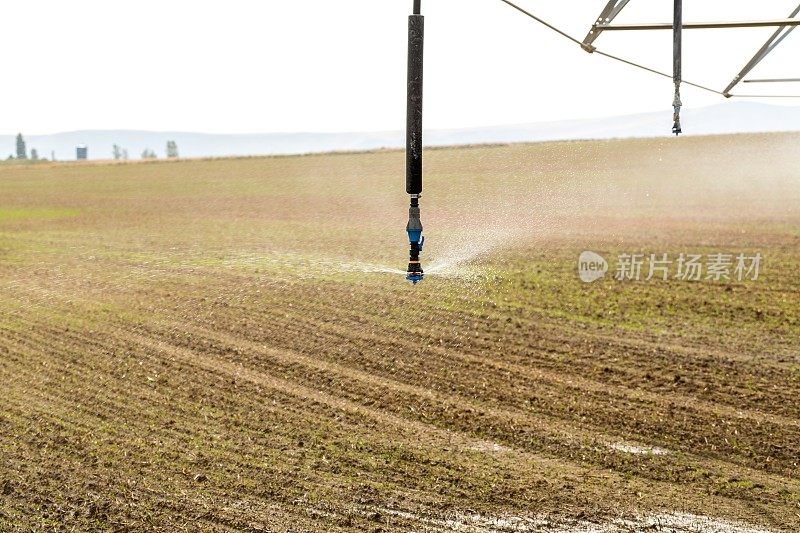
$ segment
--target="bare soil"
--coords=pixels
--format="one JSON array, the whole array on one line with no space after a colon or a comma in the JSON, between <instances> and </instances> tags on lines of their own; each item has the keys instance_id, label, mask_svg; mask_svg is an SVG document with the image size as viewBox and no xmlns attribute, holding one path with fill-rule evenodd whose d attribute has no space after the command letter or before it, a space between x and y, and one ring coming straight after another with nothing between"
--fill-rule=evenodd
<instances>
[{"instance_id":1,"label":"bare soil","mask_svg":"<svg viewBox=\"0 0 800 533\"><path fill-rule=\"evenodd\" d=\"M422 213L429 242L422 259L440 270L416 288L388 270L405 264L403 156L397 152L130 164L0 166L0 531L797 531L800 527L800 207L800 134L777 134L654 140L555 143L431 150ZM611 259L623 253L762 253L765 268L757 281L615 281L612 274L591 286L578 281L576 261L582 250L593 250Z\"/></svg>"}]
</instances>

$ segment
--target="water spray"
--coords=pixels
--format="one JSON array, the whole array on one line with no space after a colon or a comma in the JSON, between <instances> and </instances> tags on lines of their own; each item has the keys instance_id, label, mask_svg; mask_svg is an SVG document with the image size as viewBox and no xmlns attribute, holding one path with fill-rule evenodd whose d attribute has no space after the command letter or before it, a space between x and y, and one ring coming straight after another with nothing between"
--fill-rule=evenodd
<instances>
[{"instance_id":1,"label":"water spray","mask_svg":"<svg viewBox=\"0 0 800 533\"><path fill-rule=\"evenodd\" d=\"M415 284L423 280L424 275L420 260L420 253L424 244L423 227L421 222L419 201L422 193L422 178L423 174L422 161L423 152L422 137L423 105L423 62L424 40L424 18L421 14L421 0L414 0L413 14L409 16L408 45L407 110L406 145L406 191L410 196L409 220L406 229L410 244L410 255L406 279Z\"/></svg>"}]
</instances>

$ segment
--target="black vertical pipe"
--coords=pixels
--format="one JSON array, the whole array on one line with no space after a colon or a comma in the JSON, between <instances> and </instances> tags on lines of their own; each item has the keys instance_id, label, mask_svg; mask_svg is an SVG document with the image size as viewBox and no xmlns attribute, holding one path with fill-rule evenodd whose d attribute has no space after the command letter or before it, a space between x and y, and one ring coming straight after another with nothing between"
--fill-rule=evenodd
<instances>
[{"instance_id":1,"label":"black vertical pipe","mask_svg":"<svg viewBox=\"0 0 800 533\"><path fill-rule=\"evenodd\" d=\"M676 84L680 84L682 77L682 0L674 0L673 48L673 77Z\"/></svg>"},{"instance_id":2,"label":"black vertical pipe","mask_svg":"<svg viewBox=\"0 0 800 533\"><path fill-rule=\"evenodd\" d=\"M678 136L681 132L680 113L682 104L680 93L680 88L682 81L682 0L674 0L673 44L673 78L675 89L675 93L673 105L674 109L674 118L673 133Z\"/></svg>"},{"instance_id":3,"label":"black vertical pipe","mask_svg":"<svg viewBox=\"0 0 800 533\"><path fill-rule=\"evenodd\" d=\"M422 140L423 98L423 61L424 39L424 17L419 13L421 0L415 0L414 9L414 14L409 17L408 48L407 108L406 157L406 189L408 194L420 194L422 190L422 157L423 153Z\"/></svg>"}]
</instances>

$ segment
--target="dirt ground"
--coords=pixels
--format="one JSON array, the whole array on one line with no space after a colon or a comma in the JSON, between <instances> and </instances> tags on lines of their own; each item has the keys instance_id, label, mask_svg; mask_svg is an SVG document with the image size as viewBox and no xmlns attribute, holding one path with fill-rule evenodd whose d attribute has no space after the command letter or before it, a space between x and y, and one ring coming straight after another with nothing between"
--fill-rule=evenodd
<instances>
[{"instance_id":1,"label":"dirt ground","mask_svg":"<svg viewBox=\"0 0 800 533\"><path fill-rule=\"evenodd\" d=\"M428 151L422 212L428 240L422 257L429 278L414 288L395 271L407 262L403 153L395 152L213 160L0 166L0 531L693 531L712 532L799 531L800 519L800 134L756 135L475 147ZM682 254L763 256L759 279L616 281L613 263L624 253L676 257ZM578 279L578 255L590 249L612 263L607 277L588 285Z\"/></svg>"}]
</instances>

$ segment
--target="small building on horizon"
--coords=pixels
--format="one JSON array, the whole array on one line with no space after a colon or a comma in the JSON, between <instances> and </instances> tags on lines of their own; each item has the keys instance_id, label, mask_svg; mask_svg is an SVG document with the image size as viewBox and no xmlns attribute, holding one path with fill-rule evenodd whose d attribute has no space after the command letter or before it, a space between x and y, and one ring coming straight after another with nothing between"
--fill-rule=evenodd
<instances>
[{"instance_id":1,"label":"small building on horizon","mask_svg":"<svg viewBox=\"0 0 800 533\"><path fill-rule=\"evenodd\" d=\"M85 145L78 145L76 148L76 156L77 160L87 160L88 158L88 147Z\"/></svg>"}]
</instances>

